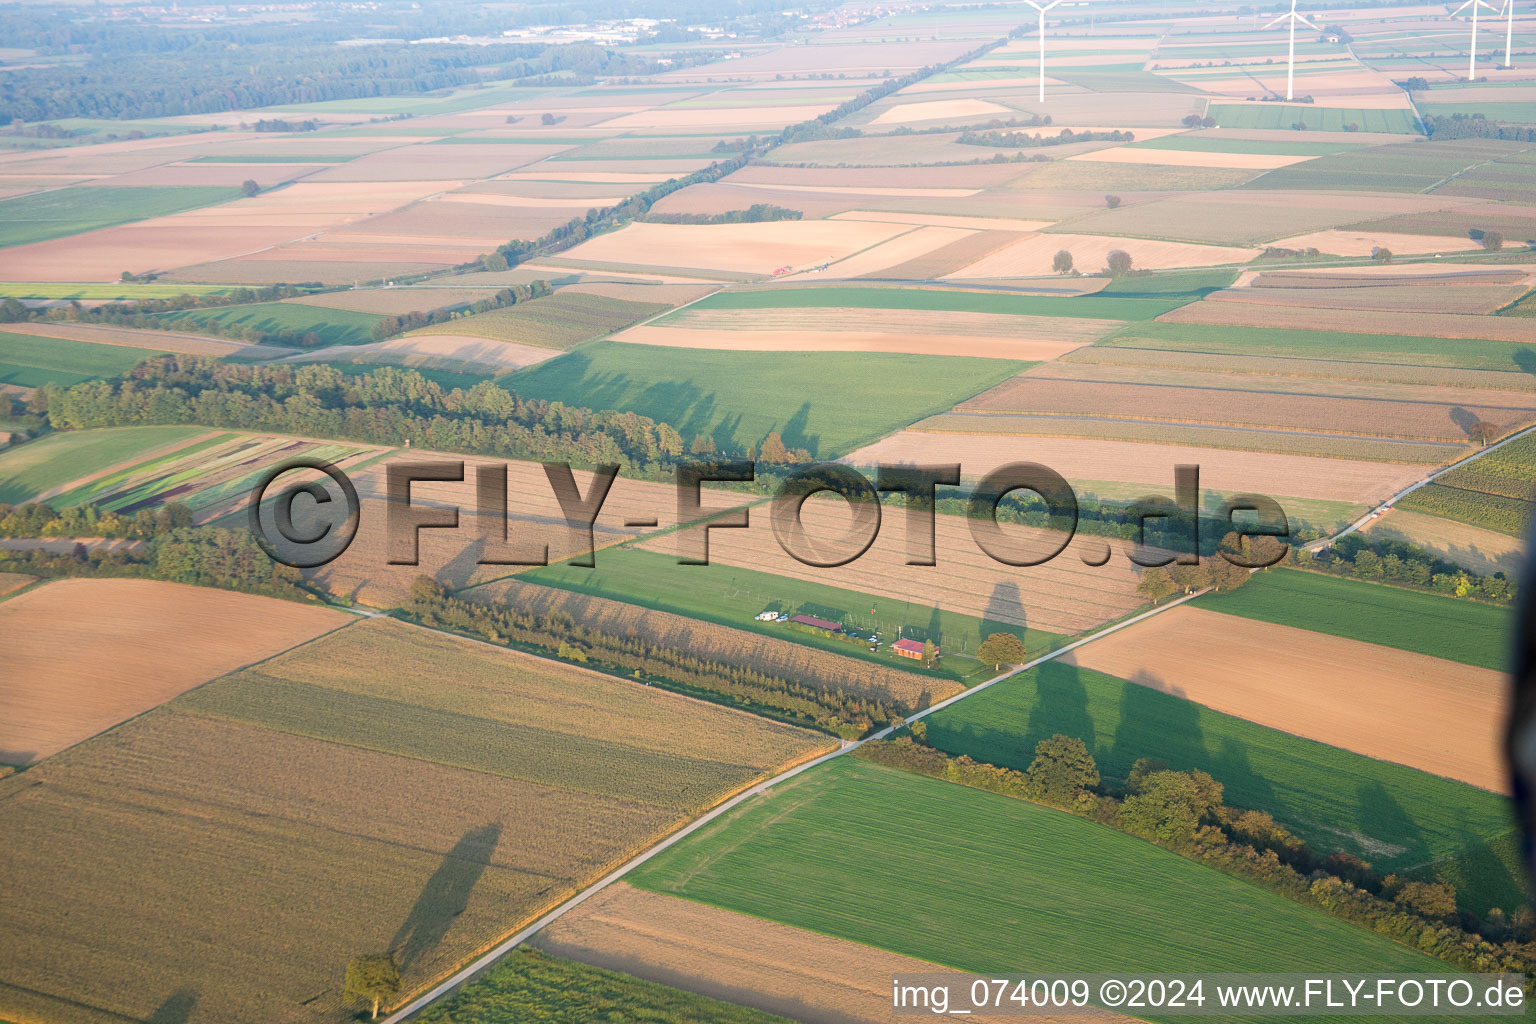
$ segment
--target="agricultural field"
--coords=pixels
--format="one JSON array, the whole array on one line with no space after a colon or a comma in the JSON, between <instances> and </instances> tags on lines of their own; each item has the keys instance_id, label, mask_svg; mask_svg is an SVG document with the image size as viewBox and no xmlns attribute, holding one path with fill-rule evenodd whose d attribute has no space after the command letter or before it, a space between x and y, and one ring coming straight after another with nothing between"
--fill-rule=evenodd
<instances>
[{"instance_id":1,"label":"agricultural field","mask_svg":"<svg viewBox=\"0 0 1536 1024\"><path fill-rule=\"evenodd\" d=\"M1529 523L1531 497L1536 491L1536 438L1521 437L1437 478L1435 482L1408 496L1403 507L1439 514L1471 525L1489 527L1512 536L1523 536Z\"/></svg>"},{"instance_id":2,"label":"agricultural field","mask_svg":"<svg viewBox=\"0 0 1536 1024\"><path fill-rule=\"evenodd\" d=\"M952 691L955 679L991 670L963 654L993 632L1013 632L1032 652L1057 645L1060 637L1025 619L1016 584L1011 592L1003 583L991 608L974 615L940 603L866 592L826 582L826 573L800 578L761 570L749 565L725 565L719 556L723 531L712 535L709 566L679 566L673 553L624 547L600 551L594 568L554 565L521 573L519 580L587 596L600 597L783 640L916 677L900 690L904 694ZM870 655L865 644L845 642L816 632L756 620L755 615L768 610L838 621L859 630L878 630L888 649ZM932 640L948 653L932 671L888 653L889 642L899 636ZM852 665L845 670L852 681L860 678Z\"/></svg>"},{"instance_id":3,"label":"agricultural field","mask_svg":"<svg viewBox=\"0 0 1536 1024\"><path fill-rule=\"evenodd\" d=\"M1417 512L1400 501L1390 514L1374 521L1365 531L1369 538L1403 541L1419 546L1433 555L1482 575L1504 574L1511 579L1517 578L1525 562L1524 535L1514 535L1482 526L1466 524L1440 515Z\"/></svg>"},{"instance_id":4,"label":"agricultural field","mask_svg":"<svg viewBox=\"0 0 1536 1024\"><path fill-rule=\"evenodd\" d=\"M158 426L149 427L54 433L0 453L0 501L16 504L31 500L74 481L109 470L125 462L175 450L209 436L212 432L193 426Z\"/></svg>"},{"instance_id":5,"label":"agricultural field","mask_svg":"<svg viewBox=\"0 0 1536 1024\"><path fill-rule=\"evenodd\" d=\"M1105 777L1123 780L1140 757L1160 758L1175 770L1205 770L1224 786L1227 805L1268 812L1319 851L1346 850L1367 860L1385 872L1451 856L1510 830L1511 824L1502 798L1472 785L1328 744L1306 734L1328 726L1329 712L1315 714L1311 727L1300 733L1253 720L1239 711L1276 705L1274 676L1252 682L1229 673L1239 692L1225 695L1176 670L1174 660L1161 660L1162 673L1116 675L1066 660L1045 664L926 718L928 742L944 752L1025 771L1038 741L1059 733L1083 739ZM1286 674L1283 689L1310 712L1317 693L1293 693L1296 686L1322 687L1322 682ZM1156 662L1173 649L1152 636L1146 659ZM1179 651L1185 665L1198 671L1196 647L1186 643ZM1304 648L1316 637L1291 629ZM1131 635L1161 622L1155 619L1123 632ZM1097 643L1083 648L1082 662L1092 661Z\"/></svg>"},{"instance_id":6,"label":"agricultural field","mask_svg":"<svg viewBox=\"0 0 1536 1024\"><path fill-rule=\"evenodd\" d=\"M622 971L770 1012L794 1013L799 1020L833 1020L850 1024L878 1024L890 1018L890 994L883 979L888 976L939 971L936 965L869 946L629 886L623 881L601 892L539 934L534 941L538 949L592 965ZM1095 1024L1109 1024L1125 1019L1104 1013L1079 1017ZM1004 1024L1006 1017L972 1014L970 1020Z\"/></svg>"},{"instance_id":7,"label":"agricultural field","mask_svg":"<svg viewBox=\"0 0 1536 1024\"><path fill-rule=\"evenodd\" d=\"M225 202L239 196L238 189L221 187L168 187L85 187L50 192L0 201L0 220L5 226L0 232L0 247L8 247L49 240Z\"/></svg>"},{"instance_id":8,"label":"agricultural field","mask_svg":"<svg viewBox=\"0 0 1536 1024\"><path fill-rule=\"evenodd\" d=\"M1528 376L1527 364L1536 359L1536 343L1520 340L1519 331L1504 332L1502 323L1492 318L1461 318L1474 337L1439 337L1398 333L1390 328L1423 325L1428 318L1418 315L1397 318L1374 313L1350 319L1336 313L1298 311L1314 325L1275 326L1276 321L1286 319L1284 312L1265 308L1252 314L1263 322L1249 325L1201 324L1182 314L1160 322L1138 324L1100 343L1109 347L1233 356L1318 360L1345 358L1352 364L1388 364L1395 367L1444 367L1452 369L1488 370ZM1212 304L1216 316L1238 310L1239 306ZM1507 334L1510 340L1481 340L1476 334ZM1380 331L1369 330L1375 324L1383 325Z\"/></svg>"},{"instance_id":9,"label":"agricultural field","mask_svg":"<svg viewBox=\"0 0 1536 1024\"><path fill-rule=\"evenodd\" d=\"M683 817L764 773L827 748L826 738L618 680L388 621L362 622L198 691L0 784L6 834L30 838L4 851L7 877L26 881L4 955L0 1009L8 1018L98 1021L117 1013L147 1017L170 998L184 1001L188 1022L246 1019L338 1020L342 966L359 949L395 948L408 992L419 988L676 824ZM356 830L358 800L393 802L390 837L370 838ZM246 927L212 936L160 924L167 912L195 921L239 913ZM253 989L220 967L233 955L256 965L274 983ZM77 926L46 925L61 905L97 908ZM59 863L57 822L66 816L75 853ZM566 753L554 759L537 754L554 744ZM389 663L387 679L370 667Z\"/></svg>"},{"instance_id":10,"label":"agricultural field","mask_svg":"<svg viewBox=\"0 0 1536 1024\"><path fill-rule=\"evenodd\" d=\"M152 580L76 579L53 582L0 603L0 627L7 636L7 687L0 699L0 764L23 765L37 761L125 721L221 674L286 650L347 623L350 617L340 612L268 598Z\"/></svg>"},{"instance_id":11,"label":"agricultural field","mask_svg":"<svg viewBox=\"0 0 1536 1024\"><path fill-rule=\"evenodd\" d=\"M1198 605L1214 612L1249 618L1417 653L1496 671L1504 669L1512 625L1507 611L1485 604L1316 573L1277 568L1264 572L1240 590L1208 595Z\"/></svg>"},{"instance_id":12,"label":"agricultural field","mask_svg":"<svg viewBox=\"0 0 1536 1024\"><path fill-rule=\"evenodd\" d=\"M672 425L686 439L708 436L721 451L741 451L760 444L770 432L778 431L789 448L803 448L822 458L837 455L931 414L945 410L1022 368L1025 364L1000 359L952 358L885 353L747 352L661 348L602 341L506 378L504 384L522 397L564 402L569 405L632 411Z\"/></svg>"},{"instance_id":13,"label":"agricultural field","mask_svg":"<svg viewBox=\"0 0 1536 1024\"><path fill-rule=\"evenodd\" d=\"M1377 970L1428 971L1434 962L1408 949L1095 823L1055 810L843 757L776 788L738 812L716 821L631 874L631 884L956 968L980 972L1132 970L1169 973L1181 970L1320 969L1343 961Z\"/></svg>"},{"instance_id":14,"label":"agricultural field","mask_svg":"<svg viewBox=\"0 0 1536 1024\"><path fill-rule=\"evenodd\" d=\"M1251 619L1235 622L1201 607L1182 607L1089 645L1071 663L1201 703L1224 713L1381 760L1389 760L1499 793L1507 792L1507 772L1502 754L1503 713L1500 672L1397 649L1374 649L1354 640Z\"/></svg>"},{"instance_id":15,"label":"agricultural field","mask_svg":"<svg viewBox=\"0 0 1536 1024\"><path fill-rule=\"evenodd\" d=\"M1417 134L1418 127L1411 111L1404 109L1353 109L1345 107L1325 107L1276 103L1250 104L1213 103L1206 114L1224 128L1281 130L1301 123L1308 130L1343 132L1351 125L1357 125L1360 132Z\"/></svg>"},{"instance_id":16,"label":"agricultural field","mask_svg":"<svg viewBox=\"0 0 1536 1024\"><path fill-rule=\"evenodd\" d=\"M603 1024L617 1020L663 1020L671 1024L788 1024L788 1019L704 996L686 993L622 973L560 959L526 948L509 955L471 985L416 1017L427 1024L449 1024L470 1015L482 1024L514 1024L554 1016L571 1024Z\"/></svg>"},{"instance_id":17,"label":"agricultural field","mask_svg":"<svg viewBox=\"0 0 1536 1024\"><path fill-rule=\"evenodd\" d=\"M371 340L369 331L383 317L379 314L289 302L272 302L194 310L160 315L169 325L186 324L215 328L222 332L241 332L314 335L316 344L328 345L365 343Z\"/></svg>"},{"instance_id":18,"label":"agricultural field","mask_svg":"<svg viewBox=\"0 0 1536 1024\"><path fill-rule=\"evenodd\" d=\"M29 388L51 383L66 386L93 379L121 375L143 359L159 354L155 351L130 347L101 345L65 339L46 338L0 330L0 383Z\"/></svg>"},{"instance_id":19,"label":"agricultural field","mask_svg":"<svg viewBox=\"0 0 1536 1024\"><path fill-rule=\"evenodd\" d=\"M447 335L484 339L537 349L566 350L668 311L670 303L637 301L562 289L553 295L519 303L514 306L465 317L452 322L411 332L408 337L434 337Z\"/></svg>"}]
</instances>

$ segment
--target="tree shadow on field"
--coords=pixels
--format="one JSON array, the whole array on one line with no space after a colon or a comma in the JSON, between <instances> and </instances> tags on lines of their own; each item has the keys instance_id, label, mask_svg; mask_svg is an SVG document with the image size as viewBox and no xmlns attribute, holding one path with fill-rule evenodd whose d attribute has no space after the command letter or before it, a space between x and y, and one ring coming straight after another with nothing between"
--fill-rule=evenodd
<instances>
[{"instance_id":1,"label":"tree shadow on field","mask_svg":"<svg viewBox=\"0 0 1536 1024\"><path fill-rule=\"evenodd\" d=\"M810 402L805 402L799 408L785 423L779 432L786 447L793 449L802 448L808 451L814 456L818 454L820 439L819 435L812 434L808 431L811 406Z\"/></svg>"},{"instance_id":2,"label":"tree shadow on field","mask_svg":"<svg viewBox=\"0 0 1536 1024\"><path fill-rule=\"evenodd\" d=\"M1003 581L995 584L981 619L978 643L985 640L991 633L1013 633L1022 641L1026 636L1027 611L1023 605L1021 592L1018 584L1011 581Z\"/></svg>"},{"instance_id":3,"label":"tree shadow on field","mask_svg":"<svg viewBox=\"0 0 1536 1024\"><path fill-rule=\"evenodd\" d=\"M1357 836L1353 837L1363 859L1378 864L1387 859L1409 864L1420 864L1430 859L1431 854L1421 828L1399 801L1379 781L1364 782L1357 789Z\"/></svg>"},{"instance_id":4,"label":"tree shadow on field","mask_svg":"<svg viewBox=\"0 0 1536 1024\"><path fill-rule=\"evenodd\" d=\"M390 948L395 951L399 967L403 971L439 944L452 926L454 919L466 909L469 897L494 853L501 833L501 825L493 823L465 833L430 878L409 914L390 943Z\"/></svg>"},{"instance_id":5,"label":"tree shadow on field","mask_svg":"<svg viewBox=\"0 0 1536 1024\"><path fill-rule=\"evenodd\" d=\"M146 1020L146 1024L187 1024L198 1000L197 990L182 987L165 1000Z\"/></svg>"},{"instance_id":6,"label":"tree shadow on field","mask_svg":"<svg viewBox=\"0 0 1536 1024\"><path fill-rule=\"evenodd\" d=\"M1536 347L1518 346L1513 349L1512 357L1519 369L1536 376Z\"/></svg>"},{"instance_id":7,"label":"tree shadow on field","mask_svg":"<svg viewBox=\"0 0 1536 1024\"><path fill-rule=\"evenodd\" d=\"M1026 736L1020 755L1025 765L1032 759L1035 746L1040 740L1059 734L1081 739L1091 752L1096 747L1096 727L1089 709L1088 693L1077 665L1052 660L1036 669L1037 700L1029 716Z\"/></svg>"}]
</instances>

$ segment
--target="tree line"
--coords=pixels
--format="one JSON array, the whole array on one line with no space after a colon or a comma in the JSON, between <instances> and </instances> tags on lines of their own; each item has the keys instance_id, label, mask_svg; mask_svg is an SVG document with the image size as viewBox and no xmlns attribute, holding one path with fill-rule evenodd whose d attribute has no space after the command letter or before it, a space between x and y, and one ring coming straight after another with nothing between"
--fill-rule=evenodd
<instances>
[{"instance_id":1,"label":"tree line","mask_svg":"<svg viewBox=\"0 0 1536 1024\"><path fill-rule=\"evenodd\" d=\"M614 634L579 622L559 610L545 613L505 606L491 606L452 596L431 577L421 576L414 582L402 611L422 625L480 636L496 643L530 649L773 718L854 739L917 709L903 704L844 691L837 680L814 674L794 679L700 657L691 652L630 634Z\"/></svg>"},{"instance_id":2,"label":"tree line","mask_svg":"<svg viewBox=\"0 0 1536 1024\"><path fill-rule=\"evenodd\" d=\"M1115 142L1133 142L1135 137L1133 132L1116 130L1109 131L1087 130L1075 132L1068 128L1064 128L1056 135L1018 131L982 131L968 130L961 133L956 140L960 144L1016 149L1044 147L1084 142L1108 141Z\"/></svg>"},{"instance_id":3,"label":"tree line","mask_svg":"<svg viewBox=\"0 0 1536 1024\"><path fill-rule=\"evenodd\" d=\"M130 514L121 514L87 503L58 510L45 503L29 503L18 506L0 503L0 538L101 538L150 539L192 525L192 511L182 502L170 502L154 508L141 508Z\"/></svg>"},{"instance_id":4,"label":"tree line","mask_svg":"<svg viewBox=\"0 0 1536 1024\"><path fill-rule=\"evenodd\" d=\"M553 294L553 287L546 280L536 280L527 284L518 284L499 290L494 296L467 304L446 305L425 311L415 311L395 316L386 316L374 324L369 332L375 341L381 341L409 331L450 321L459 317L466 311L475 314L484 313Z\"/></svg>"},{"instance_id":5,"label":"tree line","mask_svg":"<svg viewBox=\"0 0 1536 1024\"><path fill-rule=\"evenodd\" d=\"M1293 551L1291 557L1296 567L1342 576L1387 583L1448 596L1506 605L1513 604L1518 596L1518 584L1501 572L1485 575L1477 574L1409 542L1387 538L1369 539L1357 532L1340 538L1318 553L1299 548Z\"/></svg>"},{"instance_id":6,"label":"tree line","mask_svg":"<svg viewBox=\"0 0 1536 1024\"><path fill-rule=\"evenodd\" d=\"M1511 916L1497 911L1483 919L1457 910L1455 888L1443 881L1429 882L1376 873L1367 862L1343 851L1321 854L1276 822L1269 813L1226 806L1223 785L1203 770L1175 771L1159 759L1141 758L1118 784L1106 783L1083 739L1060 734L1037 742L1034 758L1025 772L947 754L926 744L926 724L919 721L894 739L866 743L853 754L877 763L1068 811L1140 838L1421 951L1466 971L1525 973L1529 990L1536 960L1532 909L1523 906Z\"/></svg>"}]
</instances>

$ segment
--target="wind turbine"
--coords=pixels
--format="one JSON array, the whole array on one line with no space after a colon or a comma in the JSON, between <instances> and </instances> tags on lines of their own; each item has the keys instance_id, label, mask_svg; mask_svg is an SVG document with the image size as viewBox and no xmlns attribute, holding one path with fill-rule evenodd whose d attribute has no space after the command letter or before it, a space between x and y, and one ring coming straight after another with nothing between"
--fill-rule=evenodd
<instances>
[{"instance_id":1,"label":"wind turbine","mask_svg":"<svg viewBox=\"0 0 1536 1024\"><path fill-rule=\"evenodd\" d=\"M1043 6L1035 0L1024 0L1028 5L1036 9L1038 16L1039 46L1039 101L1044 104L1045 98L1045 79L1046 57L1045 43L1046 29L1046 12L1059 5L1064 0L1053 0Z\"/></svg>"},{"instance_id":2,"label":"wind turbine","mask_svg":"<svg viewBox=\"0 0 1536 1024\"><path fill-rule=\"evenodd\" d=\"M1512 68L1512 49L1513 27L1514 0L1504 0L1504 10L1500 13L1505 13L1507 18L1506 31L1506 53L1505 68Z\"/></svg>"},{"instance_id":3,"label":"wind turbine","mask_svg":"<svg viewBox=\"0 0 1536 1024\"><path fill-rule=\"evenodd\" d=\"M1290 102L1294 97L1294 68L1296 27L1299 23L1316 30L1318 27L1296 11L1296 0L1291 0L1291 8L1289 12L1280 16L1273 20L1264 27L1268 29L1284 21L1289 21L1289 44L1287 90L1286 99Z\"/></svg>"},{"instance_id":4,"label":"wind turbine","mask_svg":"<svg viewBox=\"0 0 1536 1024\"><path fill-rule=\"evenodd\" d=\"M1483 0L1468 0L1449 15L1454 18L1470 7L1472 12L1469 51L1469 68L1467 78L1469 82L1475 80L1476 50L1479 8L1486 9L1499 13L1498 9ZM1512 42L1512 19L1511 21L1511 44Z\"/></svg>"}]
</instances>

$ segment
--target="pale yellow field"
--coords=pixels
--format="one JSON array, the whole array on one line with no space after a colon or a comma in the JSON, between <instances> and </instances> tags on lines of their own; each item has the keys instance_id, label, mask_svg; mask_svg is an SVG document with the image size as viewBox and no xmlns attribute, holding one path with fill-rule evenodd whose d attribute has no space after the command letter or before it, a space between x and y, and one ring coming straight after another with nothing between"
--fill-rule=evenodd
<instances>
[{"instance_id":1,"label":"pale yellow field","mask_svg":"<svg viewBox=\"0 0 1536 1024\"><path fill-rule=\"evenodd\" d=\"M949 118L968 118L980 115L993 114L1006 117L1011 115L1010 108L986 100L968 99L953 99L905 103L894 106L874 118L872 124L902 124Z\"/></svg>"},{"instance_id":2,"label":"pale yellow field","mask_svg":"<svg viewBox=\"0 0 1536 1024\"><path fill-rule=\"evenodd\" d=\"M624 114L601 123L602 128L632 129L717 128L732 130L783 126L814 118L826 111L830 105L794 105L790 106L707 108L664 108Z\"/></svg>"},{"instance_id":3,"label":"pale yellow field","mask_svg":"<svg viewBox=\"0 0 1536 1024\"><path fill-rule=\"evenodd\" d=\"M1030 220L1000 217L980 217L882 211L853 210L833 215L830 220L847 220L939 226L977 230L1034 231L1048 226L1054 222L1043 220Z\"/></svg>"},{"instance_id":4,"label":"pale yellow field","mask_svg":"<svg viewBox=\"0 0 1536 1024\"><path fill-rule=\"evenodd\" d=\"M1315 248L1326 254L1353 257L1368 257L1376 247L1387 248L1395 254L1411 255L1463 251L1479 247L1469 239L1444 236L1404 234L1379 231L1362 231L1346 229L1332 229L1276 239L1272 244L1278 247L1297 249Z\"/></svg>"},{"instance_id":5,"label":"pale yellow field","mask_svg":"<svg viewBox=\"0 0 1536 1024\"><path fill-rule=\"evenodd\" d=\"M801 267L837 260L901 234L907 229L902 225L822 221L782 221L719 225L677 225L653 223L634 223L618 231L597 236L561 254L571 259L632 265L721 270L768 275L781 266Z\"/></svg>"},{"instance_id":6,"label":"pale yellow field","mask_svg":"<svg viewBox=\"0 0 1536 1024\"><path fill-rule=\"evenodd\" d=\"M610 340L635 344L740 351L815 351L882 352L979 357L1035 361L1049 360L1078 348L1083 342L997 338L957 334L951 335L850 331L702 329L645 325L629 329Z\"/></svg>"},{"instance_id":7,"label":"pale yellow field","mask_svg":"<svg viewBox=\"0 0 1536 1024\"><path fill-rule=\"evenodd\" d=\"M974 231L954 227L920 226L886 242L881 243L833 263L823 274L827 276L849 278L875 274L883 270L928 254L941 247L974 235Z\"/></svg>"},{"instance_id":8,"label":"pale yellow field","mask_svg":"<svg viewBox=\"0 0 1536 1024\"><path fill-rule=\"evenodd\" d=\"M785 183L774 183L737 180L733 178L730 184L745 188L756 188L774 191L828 193L835 194L921 198L951 198L973 196L982 190L974 188L943 188L836 185L800 185Z\"/></svg>"},{"instance_id":9,"label":"pale yellow field","mask_svg":"<svg viewBox=\"0 0 1536 1024\"><path fill-rule=\"evenodd\" d=\"M1372 522L1362 530L1373 537L1406 540L1479 574L1505 573L1513 579L1518 576L1526 561L1525 543L1521 538L1435 516L1395 507L1390 513Z\"/></svg>"},{"instance_id":10,"label":"pale yellow field","mask_svg":"<svg viewBox=\"0 0 1536 1024\"><path fill-rule=\"evenodd\" d=\"M438 197L436 201L480 205L489 205L540 209L545 208L570 209L573 217L588 208L616 205L624 201L624 196L614 196L583 198L538 197L479 192L452 192Z\"/></svg>"},{"instance_id":11,"label":"pale yellow field","mask_svg":"<svg viewBox=\"0 0 1536 1024\"><path fill-rule=\"evenodd\" d=\"M6 685L0 689L0 762L23 764L48 756L160 704L215 677L276 654L353 620L345 613L264 597L152 580L108 579L70 579L54 582L0 603L0 633L6 637Z\"/></svg>"},{"instance_id":12,"label":"pale yellow field","mask_svg":"<svg viewBox=\"0 0 1536 1024\"><path fill-rule=\"evenodd\" d=\"M1070 481L1112 481L1172 487L1176 464L1199 464L1201 487L1227 492L1249 492L1373 504L1422 477L1433 467L1286 454L1203 448L1087 438L946 433L905 430L850 454L845 461L859 466L884 462L961 463L964 475L979 477L999 466L1016 461L1035 461L1050 467Z\"/></svg>"},{"instance_id":13,"label":"pale yellow field","mask_svg":"<svg viewBox=\"0 0 1536 1024\"><path fill-rule=\"evenodd\" d=\"M836 568L809 566L784 552L764 512L753 513L750 529L712 530L709 545L710 564L743 567L900 601L915 601L974 616L1069 635L1132 611L1142 601L1134 592L1136 580L1128 560L1118 554L1105 565L1087 567L1079 555L1103 557L1105 539L1078 534L1059 557L1032 567L1011 567L995 560L978 547L967 518L951 515L936 516L936 566L909 566L904 517L889 515L872 546L857 560ZM802 519L809 549L824 552L845 550L838 541L849 528L848 505L840 500L813 498L804 504ZM1012 525L1005 530L1016 560L1039 559L1057 548L1063 539L1060 532ZM681 553L679 543L695 544L691 530L657 536L641 544L644 548L671 556Z\"/></svg>"},{"instance_id":14,"label":"pale yellow field","mask_svg":"<svg viewBox=\"0 0 1536 1024\"><path fill-rule=\"evenodd\" d=\"M449 333L412 335L369 344L333 347L300 354L289 358L284 362L313 362L383 364L428 368L463 369L465 365L497 372L529 366L560 355L562 351Z\"/></svg>"},{"instance_id":15,"label":"pale yellow field","mask_svg":"<svg viewBox=\"0 0 1536 1024\"><path fill-rule=\"evenodd\" d=\"M1272 154L1211 152L1143 149L1117 147L1078 154L1067 159L1095 162L1251 169L1271 169L1305 161L1314 158L1309 156L1288 156Z\"/></svg>"},{"instance_id":16,"label":"pale yellow field","mask_svg":"<svg viewBox=\"0 0 1536 1024\"><path fill-rule=\"evenodd\" d=\"M1499 792L1507 792L1508 774L1502 747L1506 682L1502 673L1417 654L1184 605L1096 641L1067 656L1076 664L1196 701L1221 712L1376 758L1395 762Z\"/></svg>"},{"instance_id":17,"label":"pale yellow field","mask_svg":"<svg viewBox=\"0 0 1536 1024\"><path fill-rule=\"evenodd\" d=\"M1105 266L1109 252L1122 249L1131 255L1134 268L1157 269L1210 266L1246 262L1259 254L1259 249L1106 236L1050 233L1029 236L946 277L953 279L970 279L1004 277L1043 276L1052 273L1052 262L1057 252L1064 249L1072 253L1077 268L1084 272L1095 272Z\"/></svg>"},{"instance_id":18,"label":"pale yellow field","mask_svg":"<svg viewBox=\"0 0 1536 1024\"><path fill-rule=\"evenodd\" d=\"M658 893L637 889L621 882L602 891L536 935L531 944L552 954L791 1018L806 1024L887 1024L891 1019L890 976L944 971L937 965L856 943ZM1126 1019L1102 1013L1066 1017L1030 1016L1037 1024L1105 1024ZM1018 1019L1004 1016L967 1016L967 1020L1004 1024Z\"/></svg>"}]
</instances>

